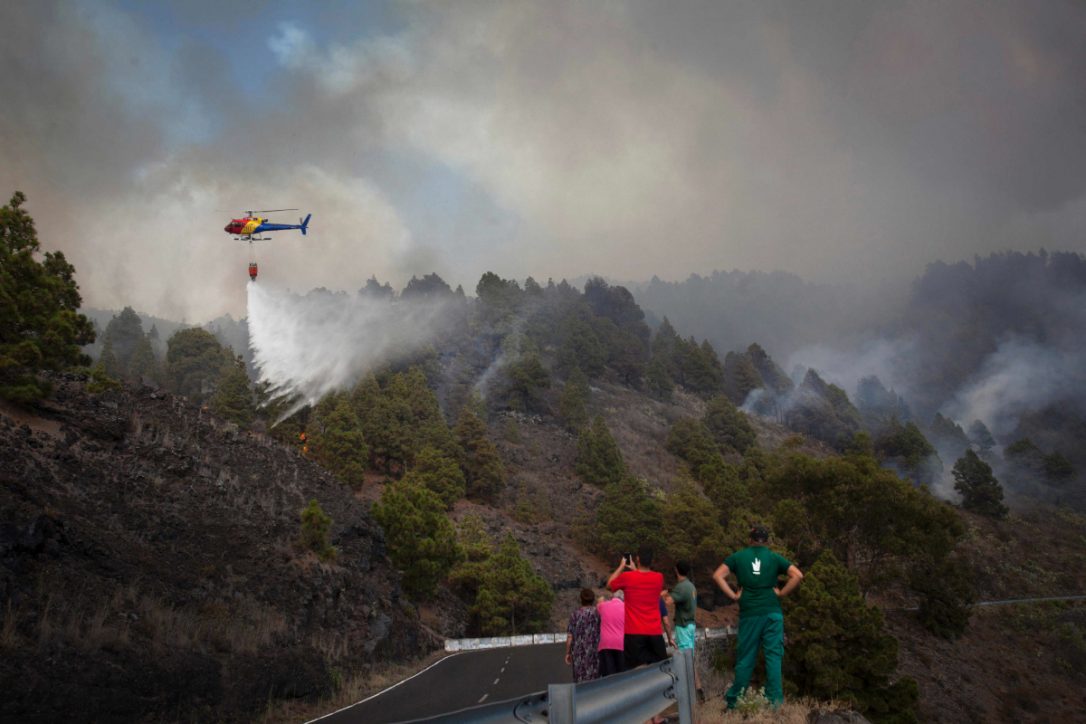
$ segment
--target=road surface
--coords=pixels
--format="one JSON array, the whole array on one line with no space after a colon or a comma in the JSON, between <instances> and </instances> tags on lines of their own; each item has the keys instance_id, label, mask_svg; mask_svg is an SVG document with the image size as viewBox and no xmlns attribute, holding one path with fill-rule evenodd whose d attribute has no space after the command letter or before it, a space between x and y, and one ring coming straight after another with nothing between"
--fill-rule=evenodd
<instances>
[{"instance_id":1,"label":"road surface","mask_svg":"<svg viewBox=\"0 0 1086 724\"><path fill-rule=\"evenodd\" d=\"M424 671L371 698L316 720L322 724L382 724L445 714L456 710L513 698L544 690L552 683L573 683L570 669L564 662L564 642L559 644L501 648L455 654L443 659Z\"/></svg>"}]
</instances>

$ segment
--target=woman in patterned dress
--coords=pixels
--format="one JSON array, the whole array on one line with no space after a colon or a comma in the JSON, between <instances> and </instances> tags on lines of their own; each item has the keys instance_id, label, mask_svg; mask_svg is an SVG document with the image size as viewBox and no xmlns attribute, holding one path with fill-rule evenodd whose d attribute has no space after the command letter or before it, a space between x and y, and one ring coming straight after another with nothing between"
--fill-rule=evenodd
<instances>
[{"instance_id":1,"label":"woman in patterned dress","mask_svg":"<svg viewBox=\"0 0 1086 724\"><path fill-rule=\"evenodd\" d=\"M581 607L571 614L567 630L565 662L573 667L574 680L578 683L599 678L599 666L598 649L600 633L600 618L595 606L595 595L591 589L583 588L580 593Z\"/></svg>"}]
</instances>

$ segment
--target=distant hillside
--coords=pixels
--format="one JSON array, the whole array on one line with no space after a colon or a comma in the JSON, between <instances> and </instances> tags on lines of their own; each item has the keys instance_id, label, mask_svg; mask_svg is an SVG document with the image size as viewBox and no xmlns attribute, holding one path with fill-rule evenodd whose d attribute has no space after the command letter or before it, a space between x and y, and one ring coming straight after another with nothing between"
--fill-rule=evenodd
<instances>
[{"instance_id":1,"label":"distant hillside","mask_svg":"<svg viewBox=\"0 0 1086 724\"><path fill-rule=\"evenodd\" d=\"M881 326L892 317L893 311L901 301L899 294L890 288L878 292L845 286L812 283L788 272L734 271L715 271L706 276L694 274L682 282L666 282L654 277L649 283L630 286L638 303L656 319L667 318L684 333L708 339L721 354L746 348L750 343L758 343L777 359L786 362L794 352L808 345L849 340L859 333Z\"/></svg>"},{"instance_id":2,"label":"distant hillside","mask_svg":"<svg viewBox=\"0 0 1086 724\"><path fill-rule=\"evenodd\" d=\"M738 353L754 341L782 364L798 386L809 367L871 413L872 394L892 397L877 414L915 422L926 435L946 438L946 425L957 426L961 440L976 422L992 434L995 453L1020 443L1030 451L1027 461L1006 465L996 458L997 476L1015 493L1043 500L1086 506L1086 446L1079 444L1086 425L1086 345L1080 332L1086 327L1086 256L1074 253L1041 252L1007 252L953 264L932 262L901 299L892 294L859 294L842 287L810 284L791 274L732 271L671 283L655 280L634 290L640 304L658 318L666 317L679 330L708 338L721 354ZM949 492L951 468L962 451L961 443L940 445L934 440L942 458L928 478L942 475ZM778 401L761 398L753 409L788 410L796 395ZM1064 457L1070 464L1061 475L1040 475L1046 455L1053 473ZM732 398L741 405L753 387L743 382L744 395ZM868 431L872 417L865 413Z\"/></svg>"}]
</instances>

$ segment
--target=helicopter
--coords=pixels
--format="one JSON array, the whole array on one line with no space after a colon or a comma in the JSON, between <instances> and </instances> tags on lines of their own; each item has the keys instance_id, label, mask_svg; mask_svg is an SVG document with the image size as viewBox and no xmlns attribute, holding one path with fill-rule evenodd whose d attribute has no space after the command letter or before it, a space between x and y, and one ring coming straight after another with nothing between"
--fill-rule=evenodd
<instances>
[{"instance_id":1,"label":"helicopter","mask_svg":"<svg viewBox=\"0 0 1086 724\"><path fill-rule=\"evenodd\" d=\"M270 240L270 237L262 237L258 235L266 232L297 229L306 235L311 213L303 219L299 219L299 224L285 224L269 223L267 217L256 216L256 214L289 211L297 211L297 209L276 209L271 210L246 211L244 217L233 219L224 227L224 231L231 234L236 234L236 239L249 241Z\"/></svg>"},{"instance_id":2,"label":"helicopter","mask_svg":"<svg viewBox=\"0 0 1086 724\"><path fill-rule=\"evenodd\" d=\"M246 211L243 217L233 219L224 227L224 231L235 236L236 240L248 241L251 247L253 241L268 241L272 237L260 236L266 232L289 230L300 230L303 236L307 234L308 225L312 214L307 214L304 219L299 219L299 225L270 223L266 217L256 215L288 211L295 211L299 209L276 209L269 210ZM255 258L251 258L248 271L251 281L255 281L258 274L258 266Z\"/></svg>"}]
</instances>

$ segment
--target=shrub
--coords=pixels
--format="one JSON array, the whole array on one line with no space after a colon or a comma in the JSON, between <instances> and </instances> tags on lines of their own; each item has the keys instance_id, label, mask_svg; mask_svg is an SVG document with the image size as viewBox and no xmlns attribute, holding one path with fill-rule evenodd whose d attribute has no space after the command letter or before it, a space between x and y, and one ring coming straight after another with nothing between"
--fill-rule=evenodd
<instances>
[{"instance_id":1,"label":"shrub","mask_svg":"<svg viewBox=\"0 0 1086 724\"><path fill-rule=\"evenodd\" d=\"M329 544L329 532L332 520L322 509L316 499L311 499L308 505L300 512L301 527L299 543L303 549L314 551L322 561L334 561L337 555L337 550Z\"/></svg>"}]
</instances>

